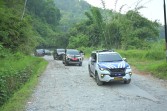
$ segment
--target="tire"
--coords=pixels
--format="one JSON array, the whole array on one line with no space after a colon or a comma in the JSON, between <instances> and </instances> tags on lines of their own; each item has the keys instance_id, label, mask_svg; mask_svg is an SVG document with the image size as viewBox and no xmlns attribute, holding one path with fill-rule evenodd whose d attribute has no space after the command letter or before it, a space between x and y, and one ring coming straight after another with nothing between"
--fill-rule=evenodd
<instances>
[{"instance_id":1,"label":"tire","mask_svg":"<svg viewBox=\"0 0 167 111\"><path fill-rule=\"evenodd\" d=\"M65 66L68 66L68 64L65 60L65 64L64 62Z\"/></svg>"},{"instance_id":2,"label":"tire","mask_svg":"<svg viewBox=\"0 0 167 111\"><path fill-rule=\"evenodd\" d=\"M131 81L131 79L127 80L126 81L125 79L124 84L129 84Z\"/></svg>"},{"instance_id":3,"label":"tire","mask_svg":"<svg viewBox=\"0 0 167 111\"><path fill-rule=\"evenodd\" d=\"M53 56L54 60L57 60L57 58L54 54Z\"/></svg>"},{"instance_id":4,"label":"tire","mask_svg":"<svg viewBox=\"0 0 167 111\"><path fill-rule=\"evenodd\" d=\"M96 82L98 86L101 86L105 83L101 81L100 80L97 74L95 76Z\"/></svg>"},{"instance_id":5,"label":"tire","mask_svg":"<svg viewBox=\"0 0 167 111\"><path fill-rule=\"evenodd\" d=\"M78 64L80 65L78 66L82 66L82 62Z\"/></svg>"},{"instance_id":6,"label":"tire","mask_svg":"<svg viewBox=\"0 0 167 111\"><path fill-rule=\"evenodd\" d=\"M53 54L53 58L55 61L55 56Z\"/></svg>"},{"instance_id":7,"label":"tire","mask_svg":"<svg viewBox=\"0 0 167 111\"><path fill-rule=\"evenodd\" d=\"M90 66L88 66L89 74L90 77L93 77L91 74Z\"/></svg>"}]
</instances>

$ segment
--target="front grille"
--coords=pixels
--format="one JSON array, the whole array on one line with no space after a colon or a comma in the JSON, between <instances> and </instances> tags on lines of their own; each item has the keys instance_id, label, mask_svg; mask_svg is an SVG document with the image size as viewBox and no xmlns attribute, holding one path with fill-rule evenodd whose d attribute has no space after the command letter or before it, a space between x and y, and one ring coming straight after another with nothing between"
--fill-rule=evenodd
<instances>
[{"instance_id":1,"label":"front grille","mask_svg":"<svg viewBox=\"0 0 167 111\"><path fill-rule=\"evenodd\" d=\"M112 72L125 72L125 68L112 68L114 69L108 69Z\"/></svg>"},{"instance_id":2,"label":"front grille","mask_svg":"<svg viewBox=\"0 0 167 111\"><path fill-rule=\"evenodd\" d=\"M125 68L115 68L113 69L109 69L110 73L110 77L120 77L125 76Z\"/></svg>"},{"instance_id":3,"label":"front grille","mask_svg":"<svg viewBox=\"0 0 167 111\"><path fill-rule=\"evenodd\" d=\"M79 62L79 59L75 60L70 59L70 61L75 62Z\"/></svg>"},{"instance_id":4,"label":"front grille","mask_svg":"<svg viewBox=\"0 0 167 111\"><path fill-rule=\"evenodd\" d=\"M78 58L69 58L66 60L73 62L79 62L81 60Z\"/></svg>"}]
</instances>

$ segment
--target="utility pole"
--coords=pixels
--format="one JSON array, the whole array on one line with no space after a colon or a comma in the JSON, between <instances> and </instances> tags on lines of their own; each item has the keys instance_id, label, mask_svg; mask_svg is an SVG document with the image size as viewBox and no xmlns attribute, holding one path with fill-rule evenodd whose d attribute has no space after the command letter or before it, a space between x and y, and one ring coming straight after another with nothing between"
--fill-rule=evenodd
<instances>
[{"instance_id":1,"label":"utility pole","mask_svg":"<svg viewBox=\"0 0 167 111\"><path fill-rule=\"evenodd\" d=\"M21 21L23 19L25 12L27 0L25 0L23 12L21 17Z\"/></svg>"},{"instance_id":2,"label":"utility pole","mask_svg":"<svg viewBox=\"0 0 167 111\"><path fill-rule=\"evenodd\" d=\"M164 1L164 20L165 24L164 22L165 32L165 40L166 52L166 63L167 61L167 29L166 16L166 5L165 0Z\"/></svg>"}]
</instances>

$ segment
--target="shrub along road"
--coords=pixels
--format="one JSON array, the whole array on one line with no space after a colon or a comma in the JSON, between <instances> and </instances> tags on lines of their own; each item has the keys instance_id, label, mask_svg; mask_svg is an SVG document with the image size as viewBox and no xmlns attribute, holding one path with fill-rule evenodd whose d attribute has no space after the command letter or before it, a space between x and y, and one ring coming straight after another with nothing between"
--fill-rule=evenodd
<instances>
[{"instance_id":1,"label":"shrub along road","mask_svg":"<svg viewBox=\"0 0 167 111\"><path fill-rule=\"evenodd\" d=\"M52 56L45 56L44 58L49 61L49 65L44 73L40 78L40 83L34 91L34 93L27 103L25 111L165 111L167 108L167 88L165 85L166 82L162 80L156 79L149 75L143 75L133 74L132 81L130 84L124 84L119 82L107 83L103 86L97 86L94 79L89 76L87 66L88 63L86 59L83 62L83 66L63 66L62 61L54 60Z\"/></svg>"}]
</instances>

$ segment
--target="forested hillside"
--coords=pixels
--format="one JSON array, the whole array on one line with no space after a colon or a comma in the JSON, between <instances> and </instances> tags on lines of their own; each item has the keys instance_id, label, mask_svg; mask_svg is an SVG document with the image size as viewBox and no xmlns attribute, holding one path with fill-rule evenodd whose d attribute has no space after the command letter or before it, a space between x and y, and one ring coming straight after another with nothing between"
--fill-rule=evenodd
<instances>
[{"instance_id":1,"label":"forested hillside","mask_svg":"<svg viewBox=\"0 0 167 111\"><path fill-rule=\"evenodd\" d=\"M28 0L27 3L26 10L27 8L27 14L31 15L32 17L32 22L31 22L33 27L35 31L39 34L43 41L40 42L40 45L42 48L45 47L53 46L54 45L56 41L55 37L58 35L59 31L59 29L57 27L59 26L60 18L61 20L61 15L60 11L55 5L53 0L47 0L49 1L43 0Z\"/></svg>"},{"instance_id":2,"label":"forested hillside","mask_svg":"<svg viewBox=\"0 0 167 111\"><path fill-rule=\"evenodd\" d=\"M116 13L112 12L111 13L110 17L105 17L98 8L94 7L92 7L90 12L86 12L85 15L87 16L87 20L79 24L74 27L73 28L70 33L71 35L68 46L73 48L78 46L82 46L87 47L85 46L92 47L111 48L124 49L146 49L150 47L150 43L154 41L157 41L159 37L159 25L157 22L153 22L141 16L139 12L136 10L131 10L129 11L125 14Z\"/></svg>"},{"instance_id":3,"label":"forested hillside","mask_svg":"<svg viewBox=\"0 0 167 111\"><path fill-rule=\"evenodd\" d=\"M69 28L73 26L73 25L86 19L86 15L85 17L84 12L90 10L91 7L86 1L82 0L54 0L56 5L60 10L61 11L61 15L60 26L59 25L60 29L62 29L64 31L68 31Z\"/></svg>"},{"instance_id":4,"label":"forested hillside","mask_svg":"<svg viewBox=\"0 0 167 111\"><path fill-rule=\"evenodd\" d=\"M3 0L2 2L1 0L0 17L1 15L0 22L1 24L0 29L1 33L0 34L0 39L1 45L5 48L10 49L15 52L16 51L20 51L27 54L31 52L37 46L41 44L47 45L51 43L46 42L49 41L56 42L51 40L55 37L56 33L57 33L56 28L59 24L60 18L60 12L58 8L54 5L53 1L37 0L28 0L26 4L26 7L24 1L25 0L14 0L16 1L9 0L7 1ZM24 10L24 5L25 7L25 13Z\"/></svg>"},{"instance_id":5,"label":"forested hillside","mask_svg":"<svg viewBox=\"0 0 167 111\"><path fill-rule=\"evenodd\" d=\"M17 91L25 85L30 79L31 78L36 76L44 69L47 64L47 62L40 58L36 58L32 56L30 56L36 47L41 44L45 44L45 40L43 31L44 32L48 34L45 35L47 35L55 33L54 29L51 23L52 21L54 25L58 25L59 21L59 19L57 19L56 21L54 17L59 18L60 13L58 9L54 6L52 1L37 0L43 5L41 9L40 10L41 14L34 13L34 11L32 10L28 10L28 6L31 2L31 0L28 0L27 5L25 5L25 1L23 0L1 0L0 3L0 58L0 106L1 106L11 98L14 94ZM51 8L52 6L53 10L47 9L49 8L44 8L43 6L47 6ZM49 16L45 14L52 13L53 13L53 16ZM54 33L48 33L49 31ZM42 9L46 9L44 10L42 12ZM40 26L41 30L38 28ZM35 11L38 9L34 9ZM39 5L38 8L40 8ZM40 4L35 4L38 5ZM43 12L46 11L48 12Z\"/></svg>"},{"instance_id":6,"label":"forested hillside","mask_svg":"<svg viewBox=\"0 0 167 111\"><path fill-rule=\"evenodd\" d=\"M25 7L25 13L22 20L21 18L24 12L24 0L18 0L12 1L10 0L6 1L1 1L2 8L0 13L2 17L0 19L3 24L1 26L1 43L4 48L12 49L12 51L21 51L25 53L30 53L36 46L45 47L61 47L65 48L67 47L71 48L88 47L101 47L108 48L135 49L144 49L149 48L150 43L158 40L159 36L159 26L160 26L157 22L153 22L141 16L138 10L131 10L124 14L117 13L113 11L104 9L104 10L95 7L91 7L88 3L83 0L48 0L28 0ZM103 5L105 6L105 2Z\"/></svg>"}]
</instances>

